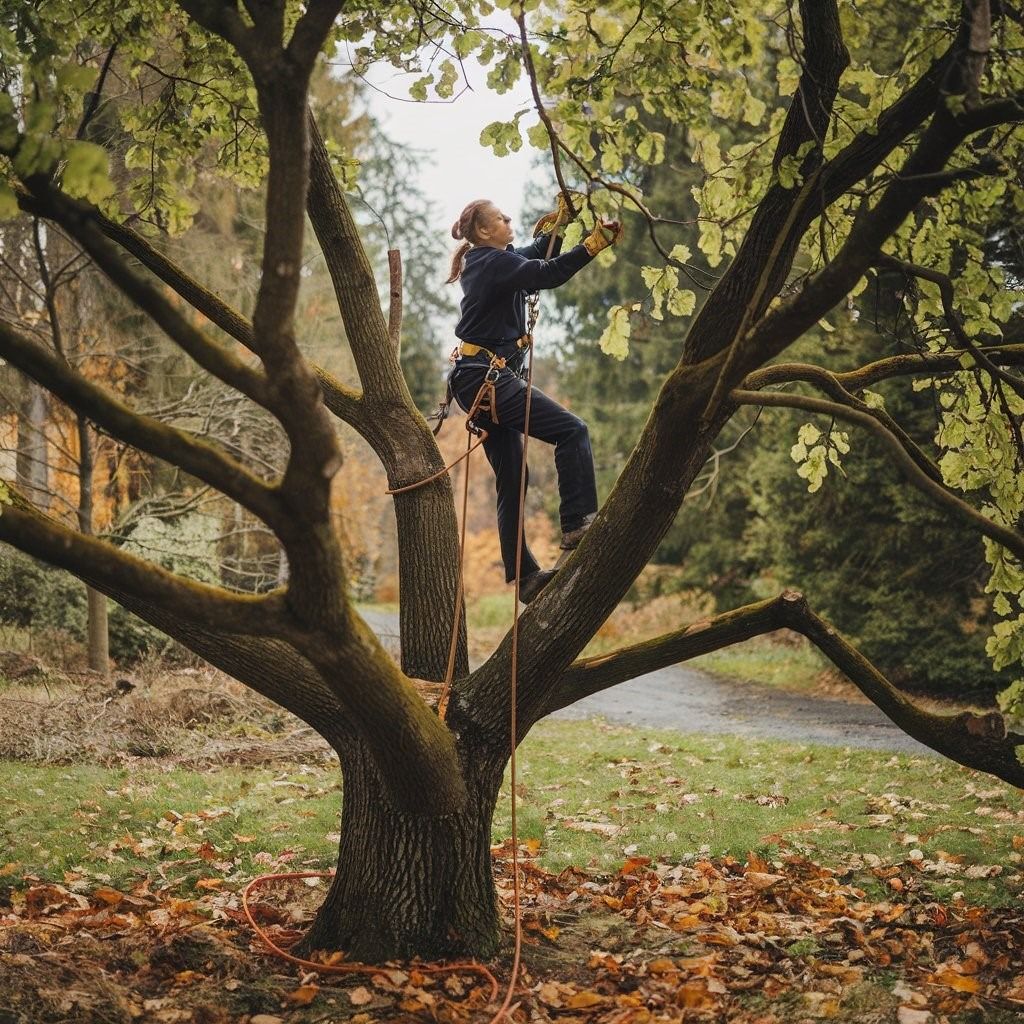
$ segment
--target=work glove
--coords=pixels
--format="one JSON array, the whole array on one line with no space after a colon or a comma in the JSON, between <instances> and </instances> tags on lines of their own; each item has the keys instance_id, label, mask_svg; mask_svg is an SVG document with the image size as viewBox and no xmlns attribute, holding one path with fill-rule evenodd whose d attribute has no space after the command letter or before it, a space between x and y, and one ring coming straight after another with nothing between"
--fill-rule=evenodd
<instances>
[{"instance_id":1,"label":"work glove","mask_svg":"<svg viewBox=\"0 0 1024 1024\"><path fill-rule=\"evenodd\" d=\"M601 219L582 243L591 256L596 256L599 252L622 239L624 232L623 224L618 220L606 221Z\"/></svg>"},{"instance_id":2,"label":"work glove","mask_svg":"<svg viewBox=\"0 0 1024 1024\"><path fill-rule=\"evenodd\" d=\"M560 192L557 197L556 209L540 217L533 228L533 237L537 237L553 230L557 224L561 228L568 224L573 216L568 207L564 195Z\"/></svg>"}]
</instances>

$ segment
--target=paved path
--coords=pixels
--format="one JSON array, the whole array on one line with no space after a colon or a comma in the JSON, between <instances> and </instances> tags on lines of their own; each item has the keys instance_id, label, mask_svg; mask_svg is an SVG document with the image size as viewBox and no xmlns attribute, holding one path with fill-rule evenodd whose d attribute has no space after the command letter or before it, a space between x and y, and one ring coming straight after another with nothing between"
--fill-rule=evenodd
<instances>
[{"instance_id":1,"label":"paved path","mask_svg":"<svg viewBox=\"0 0 1024 1024\"><path fill-rule=\"evenodd\" d=\"M688 667L675 666L647 674L580 701L550 717L569 719L603 718L612 722L706 734L723 733L733 735L866 748L897 752L941 756L901 731L875 705L787 692L770 686L719 677ZM397 649L398 620L396 614L364 610L362 614L392 650Z\"/></svg>"}]
</instances>

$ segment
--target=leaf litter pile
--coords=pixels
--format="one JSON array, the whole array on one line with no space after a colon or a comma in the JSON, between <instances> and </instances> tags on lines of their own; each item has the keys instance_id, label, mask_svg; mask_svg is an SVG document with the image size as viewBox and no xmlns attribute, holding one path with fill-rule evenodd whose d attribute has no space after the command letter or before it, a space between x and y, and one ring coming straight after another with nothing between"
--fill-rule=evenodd
<instances>
[{"instance_id":1,"label":"leaf litter pile","mask_svg":"<svg viewBox=\"0 0 1024 1024\"><path fill-rule=\"evenodd\" d=\"M893 901L872 902L850 880L853 867L837 873L795 853L767 862L751 851L743 863L729 856L681 865L632 856L610 875L569 867L555 875L537 863L538 842L521 844L523 966L513 1002L513 1020L608 1024L727 1020L752 1024L787 1024L826 1019L926 1024L934 1021L1024 1021L1024 911L935 902L915 892L914 874L928 868L920 859L868 868L896 894ZM17 873L10 864L0 870L0 1024L87 1022L159 1024L304 1024L398 1022L486 1023L494 1011L488 981L477 973L429 974L414 962L383 964L356 975L305 971L267 953L243 918L239 887L230 890L222 878L199 879L192 899L176 895L176 885L148 879L123 892L71 870L61 885ZM258 923L282 949L299 937L324 893L318 879L269 887L249 902ZM510 845L492 848L507 939L513 918ZM511 959L510 942L488 966L505 990ZM345 963L339 953L325 962Z\"/></svg>"}]
</instances>

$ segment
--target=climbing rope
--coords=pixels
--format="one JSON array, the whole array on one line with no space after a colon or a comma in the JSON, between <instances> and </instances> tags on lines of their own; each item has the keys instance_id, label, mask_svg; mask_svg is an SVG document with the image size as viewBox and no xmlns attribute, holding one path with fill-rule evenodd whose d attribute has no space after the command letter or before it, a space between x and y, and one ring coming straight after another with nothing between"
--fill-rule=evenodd
<instances>
[{"instance_id":1,"label":"climbing rope","mask_svg":"<svg viewBox=\"0 0 1024 1024\"><path fill-rule=\"evenodd\" d=\"M381 967L377 965L358 963L341 964L323 963L300 958L277 946L265 931L257 924L249 907L248 898L251 892L269 882L316 877L334 877L334 871L324 872L299 872L263 875L252 880L243 891L241 901L243 912L253 930L272 952L283 959L322 974L365 973L380 973ZM496 998L499 988L497 980L487 967L474 961L467 961L440 966L416 965L416 970L425 973L473 972L483 975L491 985L490 1002Z\"/></svg>"}]
</instances>

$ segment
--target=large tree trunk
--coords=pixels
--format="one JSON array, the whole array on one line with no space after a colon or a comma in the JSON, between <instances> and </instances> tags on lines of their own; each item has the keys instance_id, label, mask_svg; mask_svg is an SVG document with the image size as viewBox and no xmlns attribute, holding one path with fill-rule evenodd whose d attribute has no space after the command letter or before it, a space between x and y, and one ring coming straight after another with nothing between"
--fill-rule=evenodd
<instances>
[{"instance_id":1,"label":"large tree trunk","mask_svg":"<svg viewBox=\"0 0 1024 1024\"><path fill-rule=\"evenodd\" d=\"M502 774L493 767L470 766L467 770L470 798L464 810L457 814L434 816L407 814L389 805L368 753L348 744L343 756L344 792L338 867L329 892L312 925L295 951L304 956L317 949L345 951L352 960L374 963L417 956L429 959L464 956L490 957L498 950L500 926L490 851L492 817Z\"/></svg>"}]
</instances>

